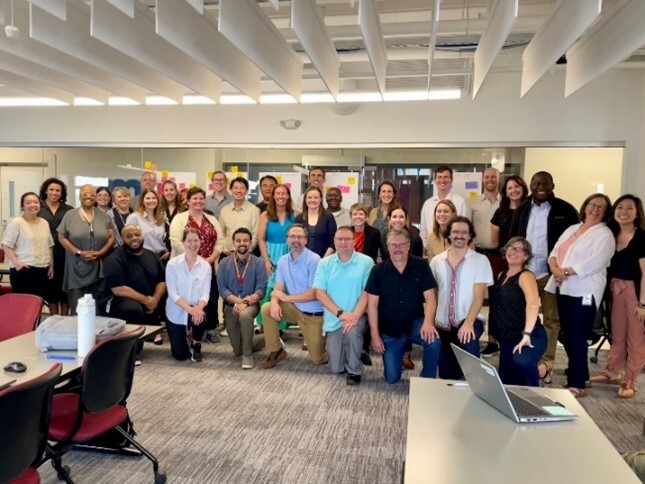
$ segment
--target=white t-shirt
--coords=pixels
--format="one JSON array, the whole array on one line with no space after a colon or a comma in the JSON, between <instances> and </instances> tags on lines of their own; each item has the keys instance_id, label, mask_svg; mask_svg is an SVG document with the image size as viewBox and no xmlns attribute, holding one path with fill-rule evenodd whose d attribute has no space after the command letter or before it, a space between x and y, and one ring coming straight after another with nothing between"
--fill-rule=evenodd
<instances>
[{"instance_id":1,"label":"white t-shirt","mask_svg":"<svg viewBox=\"0 0 645 484\"><path fill-rule=\"evenodd\" d=\"M48 222L42 218L38 217L35 223L30 223L21 216L13 219L7 227L4 233L2 244L13 249L18 259L29 266L43 268L49 266L51 262L50 251L54 244ZM9 267L15 267L10 260Z\"/></svg>"}]
</instances>

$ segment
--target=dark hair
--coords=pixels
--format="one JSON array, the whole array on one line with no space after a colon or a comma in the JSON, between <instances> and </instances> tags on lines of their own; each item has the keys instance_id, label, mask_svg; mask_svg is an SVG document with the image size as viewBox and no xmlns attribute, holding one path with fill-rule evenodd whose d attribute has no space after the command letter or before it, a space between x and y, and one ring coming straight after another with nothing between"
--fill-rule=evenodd
<instances>
[{"instance_id":1,"label":"dark hair","mask_svg":"<svg viewBox=\"0 0 645 484\"><path fill-rule=\"evenodd\" d=\"M585 211L587 206L591 200L598 198L602 198L606 202L606 206L605 211L603 217L601 221L605 223L610 219L611 214L610 209L612 205L610 199L607 195L600 193L595 193L595 194L588 196L584 201L581 206L579 216L580 221L584 223L586 219L586 215Z\"/></svg>"},{"instance_id":2,"label":"dark hair","mask_svg":"<svg viewBox=\"0 0 645 484\"><path fill-rule=\"evenodd\" d=\"M232 239L234 239L236 235L240 234L244 234L248 235L252 240L253 237L251 232L248 228L244 227L239 227L234 231L232 235Z\"/></svg>"},{"instance_id":3,"label":"dark hair","mask_svg":"<svg viewBox=\"0 0 645 484\"><path fill-rule=\"evenodd\" d=\"M176 210L180 210L181 204L180 193L177 186L175 182L171 180L166 180L163 184L162 192L160 198L160 203L159 203L162 213L168 212L168 202L163 194L163 188L168 184L172 185L175 190L176 194L174 200Z\"/></svg>"},{"instance_id":4,"label":"dark hair","mask_svg":"<svg viewBox=\"0 0 645 484\"><path fill-rule=\"evenodd\" d=\"M273 181L274 183L278 184L278 180L272 175L266 175L262 177L261 177L259 181L260 186L261 185L263 181L268 179Z\"/></svg>"},{"instance_id":5,"label":"dark hair","mask_svg":"<svg viewBox=\"0 0 645 484\"><path fill-rule=\"evenodd\" d=\"M182 234L182 242L186 240L187 236L191 233L195 234L199 237L200 241L202 239L202 235L199 230L193 227L185 227Z\"/></svg>"},{"instance_id":6,"label":"dark hair","mask_svg":"<svg viewBox=\"0 0 645 484\"><path fill-rule=\"evenodd\" d=\"M228 188L232 190L234 184L237 183L241 183L245 186L247 191L248 191L249 187L249 182L243 177L238 176L231 181Z\"/></svg>"},{"instance_id":7,"label":"dark hair","mask_svg":"<svg viewBox=\"0 0 645 484\"><path fill-rule=\"evenodd\" d=\"M517 242L521 242L523 246L524 251L527 256L527 260L525 261L524 266L530 262L533 257L532 246L530 242L524 237L520 236L516 236L509 239L508 241L500 251L502 257L506 257L505 256L507 249Z\"/></svg>"},{"instance_id":8,"label":"dark hair","mask_svg":"<svg viewBox=\"0 0 645 484\"><path fill-rule=\"evenodd\" d=\"M40 204L40 198L38 194L34 192L30 191L23 194L20 199L20 207L22 210L24 206L24 202L27 196L35 196L39 201Z\"/></svg>"},{"instance_id":9,"label":"dark hair","mask_svg":"<svg viewBox=\"0 0 645 484\"><path fill-rule=\"evenodd\" d=\"M448 171L450 175L451 181L453 178L453 169L450 167L446 165L438 165L434 170L434 175L435 179L437 173L442 173Z\"/></svg>"},{"instance_id":10,"label":"dark hair","mask_svg":"<svg viewBox=\"0 0 645 484\"><path fill-rule=\"evenodd\" d=\"M398 204L397 199L396 201L397 193L397 189L392 181L387 181L387 180L380 183L377 188L377 199L380 195L380 192L383 186L389 186L392 188L394 196L392 202L390 202L388 209L389 212L394 206Z\"/></svg>"},{"instance_id":11,"label":"dark hair","mask_svg":"<svg viewBox=\"0 0 645 484\"><path fill-rule=\"evenodd\" d=\"M392 206L388 212L387 216L388 220L388 222L391 218L392 213L396 210L401 210L405 213L406 219L409 219L408 212L406 208L402 205L398 204Z\"/></svg>"},{"instance_id":12,"label":"dark hair","mask_svg":"<svg viewBox=\"0 0 645 484\"><path fill-rule=\"evenodd\" d=\"M353 227L349 225L341 225L343 226L338 227L336 231L336 233L337 233L342 230L346 231L350 231L354 236L355 232L354 227Z\"/></svg>"},{"instance_id":13,"label":"dark hair","mask_svg":"<svg viewBox=\"0 0 645 484\"><path fill-rule=\"evenodd\" d=\"M469 218L462 216L457 216L451 220L448 224L445 231L445 237L451 244L450 235L452 228L455 223L464 223L468 225L469 231L469 244L475 239L476 235L473 222Z\"/></svg>"},{"instance_id":14,"label":"dark hair","mask_svg":"<svg viewBox=\"0 0 645 484\"><path fill-rule=\"evenodd\" d=\"M553 177L550 172L544 171L537 171L531 178L531 183L535 177L538 176L544 176L549 180L552 185L554 185L554 182Z\"/></svg>"},{"instance_id":15,"label":"dark hair","mask_svg":"<svg viewBox=\"0 0 645 484\"><path fill-rule=\"evenodd\" d=\"M312 166L309 170L308 175L309 177L313 171L321 171L324 179L326 176L326 172L324 168L317 166L313 167Z\"/></svg>"},{"instance_id":16,"label":"dark hair","mask_svg":"<svg viewBox=\"0 0 645 484\"><path fill-rule=\"evenodd\" d=\"M303 195L303 209L301 214L301 218L306 222L308 222L308 210L306 202L307 194L312 191L317 191L321 198L321 202L318 211L319 219L324 214L325 210L322 203L323 197L322 191L318 187L312 186L306 189Z\"/></svg>"},{"instance_id":17,"label":"dark hair","mask_svg":"<svg viewBox=\"0 0 645 484\"><path fill-rule=\"evenodd\" d=\"M611 207L609 220L607 221L607 225L616 236L620 231L620 227L618 223L615 219L615 211L619 204L626 200L630 200L633 201L636 207L636 217L634 221L635 227L645 230L645 215L642 200L637 196L630 194L625 194L618 198Z\"/></svg>"},{"instance_id":18,"label":"dark hair","mask_svg":"<svg viewBox=\"0 0 645 484\"><path fill-rule=\"evenodd\" d=\"M67 200L67 188L65 183L61 180L54 177L52 177L47 179L41 184L39 198L44 202L47 198L47 190L51 184L58 184L61 188L61 196L59 200L61 204L65 204Z\"/></svg>"},{"instance_id":19,"label":"dark hair","mask_svg":"<svg viewBox=\"0 0 645 484\"><path fill-rule=\"evenodd\" d=\"M190 188L189 188L187 192L186 193L186 201L190 200L190 198L196 194L201 193L205 199L206 197L206 192L200 187L195 186Z\"/></svg>"},{"instance_id":20,"label":"dark hair","mask_svg":"<svg viewBox=\"0 0 645 484\"><path fill-rule=\"evenodd\" d=\"M100 186L96 188L96 195L103 191L107 193L109 197L108 208L112 208L112 195L109 189L109 187L104 186ZM98 202L95 202L94 206L98 208Z\"/></svg>"},{"instance_id":21,"label":"dark hair","mask_svg":"<svg viewBox=\"0 0 645 484\"><path fill-rule=\"evenodd\" d=\"M275 191L279 188L283 188L287 190L288 198L286 206L287 217L294 213L290 190L288 186L284 184L278 184L273 188L271 197L268 203L266 211L269 220L278 220L277 209L275 201Z\"/></svg>"},{"instance_id":22,"label":"dark hair","mask_svg":"<svg viewBox=\"0 0 645 484\"><path fill-rule=\"evenodd\" d=\"M513 181L519 185L522 189L523 193L522 198L520 203L523 203L528 197L529 193L529 189L526 183L522 177L517 175L512 175L505 179L502 187L501 194L501 198L499 208L502 209L503 213L506 214L510 211L510 207L511 201L507 194L507 186L510 181Z\"/></svg>"}]
</instances>

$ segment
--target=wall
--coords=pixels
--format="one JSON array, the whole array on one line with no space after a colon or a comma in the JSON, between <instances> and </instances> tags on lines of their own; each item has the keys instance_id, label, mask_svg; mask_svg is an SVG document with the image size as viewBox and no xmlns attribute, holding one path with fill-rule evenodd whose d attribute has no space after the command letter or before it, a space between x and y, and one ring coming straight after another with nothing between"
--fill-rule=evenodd
<instances>
[{"instance_id":1,"label":"wall","mask_svg":"<svg viewBox=\"0 0 645 484\"><path fill-rule=\"evenodd\" d=\"M475 101L468 99L427 103L411 102L361 104L353 115L345 116L336 115L333 105L189 106L3 108L0 112L0 146L33 146L210 147L244 148L249 147L281 148L292 147L313 148L402 147L573 146L625 146L624 190L643 195L644 166L639 160L645 151L645 87L643 71L635 69L614 69L564 100L564 71L560 70L545 76L523 99L519 98L520 74L492 74ZM279 121L291 118L303 120L299 130L287 131L280 127Z\"/></svg>"}]
</instances>

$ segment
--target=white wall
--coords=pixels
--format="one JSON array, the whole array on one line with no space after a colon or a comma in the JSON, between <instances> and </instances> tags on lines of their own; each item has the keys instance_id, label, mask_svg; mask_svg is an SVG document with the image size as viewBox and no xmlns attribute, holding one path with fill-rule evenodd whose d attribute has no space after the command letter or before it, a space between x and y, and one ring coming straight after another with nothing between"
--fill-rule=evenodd
<instances>
[{"instance_id":1,"label":"white wall","mask_svg":"<svg viewBox=\"0 0 645 484\"><path fill-rule=\"evenodd\" d=\"M0 146L98 146L265 147L269 148L306 147L431 146L435 147L538 146L625 146L624 190L643 195L644 167L640 160L645 152L645 87L643 70L616 68L564 100L564 70L546 75L523 99L519 98L520 74L493 74L475 100L428 102L362 103L353 115L337 116L332 105L192 106L7 108L0 109ZM280 127L279 121L288 118L301 119L302 125L297 131L287 131Z\"/></svg>"}]
</instances>

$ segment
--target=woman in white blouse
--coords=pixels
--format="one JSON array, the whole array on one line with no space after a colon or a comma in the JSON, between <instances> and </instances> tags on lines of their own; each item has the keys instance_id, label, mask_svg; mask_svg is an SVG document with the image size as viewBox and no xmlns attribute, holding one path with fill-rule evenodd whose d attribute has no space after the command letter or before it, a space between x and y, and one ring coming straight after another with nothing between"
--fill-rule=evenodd
<instances>
[{"instance_id":1,"label":"woman in white blouse","mask_svg":"<svg viewBox=\"0 0 645 484\"><path fill-rule=\"evenodd\" d=\"M212 272L210 264L203 258L198 255L201 242L201 235L198 229L187 227L183 231L182 240L184 252L169 261L166 268L166 280L168 295L166 306L167 323L166 327L170 341L172 356L178 360L184 360L190 357L192 361L198 362L202 360L200 342L204 335L206 328L206 318L205 309L209 300Z\"/></svg>"},{"instance_id":2,"label":"woman in white blouse","mask_svg":"<svg viewBox=\"0 0 645 484\"><path fill-rule=\"evenodd\" d=\"M590 196L583 202L580 212L581 223L573 225L566 230L555 244L548 261L552 275L545 289L550 292L557 294L558 309L564 346L568 357L568 388L575 397L586 396L586 382L590 379L587 361L588 337L593 325L606 285L606 272L615 249L615 242L612 232L605 224L609 217L610 200L605 194L595 194Z\"/></svg>"},{"instance_id":3,"label":"woman in white blouse","mask_svg":"<svg viewBox=\"0 0 645 484\"><path fill-rule=\"evenodd\" d=\"M129 215L126 221L126 225L132 224L138 226L141 230L144 242L144 248L150 250L159 256L164 263L169 259L170 255L168 233L168 227L159 203L159 198L156 192L145 188L140 195L137 208L134 212Z\"/></svg>"},{"instance_id":4,"label":"woman in white blouse","mask_svg":"<svg viewBox=\"0 0 645 484\"><path fill-rule=\"evenodd\" d=\"M38 216L41 208L39 195L33 192L27 192L21 196L22 214L11 221L5 230L2 242L6 256L9 261L10 273L10 280L13 292L33 294L41 297L46 300L49 286L46 282L53 277L53 250L54 242L47 221Z\"/></svg>"}]
</instances>

